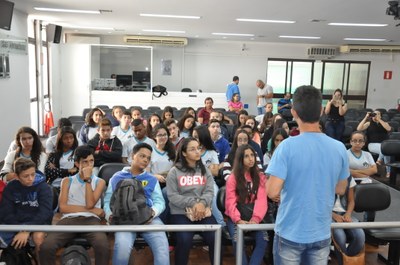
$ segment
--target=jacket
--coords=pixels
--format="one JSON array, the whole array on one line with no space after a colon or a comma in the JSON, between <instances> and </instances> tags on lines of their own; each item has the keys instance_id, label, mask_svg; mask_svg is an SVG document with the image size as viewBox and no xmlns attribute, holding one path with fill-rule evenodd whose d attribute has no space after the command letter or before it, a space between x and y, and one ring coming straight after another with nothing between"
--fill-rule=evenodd
<instances>
[{"instance_id":1,"label":"jacket","mask_svg":"<svg viewBox=\"0 0 400 265\"><path fill-rule=\"evenodd\" d=\"M101 142L99 134L97 133L92 139L88 141L87 145L95 151L99 151L99 153L94 155L95 162L93 166L98 167L106 163L118 162L122 162L122 143L117 137L113 137Z\"/></svg>"}]
</instances>

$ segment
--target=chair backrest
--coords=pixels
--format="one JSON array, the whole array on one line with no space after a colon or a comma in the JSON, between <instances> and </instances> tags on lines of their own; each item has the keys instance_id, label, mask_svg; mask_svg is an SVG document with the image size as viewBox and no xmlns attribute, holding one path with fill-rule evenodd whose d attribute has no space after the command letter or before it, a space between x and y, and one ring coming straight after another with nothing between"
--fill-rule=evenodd
<instances>
[{"instance_id":1,"label":"chair backrest","mask_svg":"<svg viewBox=\"0 0 400 265\"><path fill-rule=\"evenodd\" d=\"M396 131L392 131L394 132L389 133L389 140L400 140L400 132Z\"/></svg>"},{"instance_id":2,"label":"chair backrest","mask_svg":"<svg viewBox=\"0 0 400 265\"><path fill-rule=\"evenodd\" d=\"M381 143L381 151L383 155L388 156L400 156L400 140L392 139L388 139L390 140L386 140Z\"/></svg>"},{"instance_id":3,"label":"chair backrest","mask_svg":"<svg viewBox=\"0 0 400 265\"><path fill-rule=\"evenodd\" d=\"M122 170L125 167L129 165L122 163L105 163L107 164L103 164L99 169L98 177L104 179L106 183L107 186L109 182L109 181L114 174L115 173Z\"/></svg>"},{"instance_id":4,"label":"chair backrest","mask_svg":"<svg viewBox=\"0 0 400 265\"><path fill-rule=\"evenodd\" d=\"M190 88L183 88L182 87L181 92L192 92L192 89Z\"/></svg>"},{"instance_id":5,"label":"chair backrest","mask_svg":"<svg viewBox=\"0 0 400 265\"><path fill-rule=\"evenodd\" d=\"M216 204L217 202L217 207L220 211L220 212L224 214L225 210L225 201L226 187L224 186L218 190L217 197L217 199Z\"/></svg>"},{"instance_id":6,"label":"chair backrest","mask_svg":"<svg viewBox=\"0 0 400 265\"><path fill-rule=\"evenodd\" d=\"M359 184L355 186L354 195L355 202L355 206L354 211L359 212L371 212L385 210L390 206L391 202L391 197L389 189L387 186L381 183L367 183L363 184Z\"/></svg>"}]
</instances>

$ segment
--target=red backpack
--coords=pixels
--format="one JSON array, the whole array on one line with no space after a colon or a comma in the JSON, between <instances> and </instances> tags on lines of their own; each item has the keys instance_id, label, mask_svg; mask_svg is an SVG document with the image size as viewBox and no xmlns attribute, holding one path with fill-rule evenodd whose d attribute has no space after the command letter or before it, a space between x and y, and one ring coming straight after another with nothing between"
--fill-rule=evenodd
<instances>
[{"instance_id":1,"label":"red backpack","mask_svg":"<svg viewBox=\"0 0 400 265\"><path fill-rule=\"evenodd\" d=\"M5 181L0 180L0 203L2 199L2 194L6 185L4 182Z\"/></svg>"}]
</instances>

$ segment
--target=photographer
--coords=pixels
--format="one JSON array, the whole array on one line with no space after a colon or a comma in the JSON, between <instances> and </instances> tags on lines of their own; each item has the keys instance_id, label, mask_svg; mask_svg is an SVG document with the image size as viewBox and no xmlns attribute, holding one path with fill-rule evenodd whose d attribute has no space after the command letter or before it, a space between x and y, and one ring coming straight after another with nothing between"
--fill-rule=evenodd
<instances>
[{"instance_id":1,"label":"photographer","mask_svg":"<svg viewBox=\"0 0 400 265\"><path fill-rule=\"evenodd\" d=\"M343 99L342 91L337 88L332 96L332 100L328 101L325 108L325 113L328 117L325 126L326 134L331 137L341 142L342 137L345 127L344 120L344 116L347 110L347 106Z\"/></svg>"},{"instance_id":2,"label":"photographer","mask_svg":"<svg viewBox=\"0 0 400 265\"><path fill-rule=\"evenodd\" d=\"M368 151L379 154L378 161L377 159L377 164L382 164L384 158L385 164L389 162L389 157L383 156L381 152L381 142L388 139L388 134L391 130L391 126L386 122L381 119L381 113L376 110L373 112L367 112L366 116L362 120L357 127L357 131L362 131L366 130L366 134L368 142ZM390 177L390 167L386 167L387 173L386 177Z\"/></svg>"}]
</instances>

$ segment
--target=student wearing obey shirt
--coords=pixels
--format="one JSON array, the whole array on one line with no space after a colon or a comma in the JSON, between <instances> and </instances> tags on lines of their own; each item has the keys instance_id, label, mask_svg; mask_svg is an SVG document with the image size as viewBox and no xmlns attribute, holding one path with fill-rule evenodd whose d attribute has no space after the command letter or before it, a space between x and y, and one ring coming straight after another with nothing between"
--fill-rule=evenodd
<instances>
[{"instance_id":1,"label":"student wearing obey shirt","mask_svg":"<svg viewBox=\"0 0 400 265\"><path fill-rule=\"evenodd\" d=\"M211 202L214 195L214 184L213 177L210 172L206 169L201 160L200 148L199 143L195 138L190 137L183 140L178 149L176 162L174 167L169 172L167 178L167 194L169 201L170 211L171 215L170 220L170 224L179 224L183 225L194 224L217 224L213 216L206 217L206 207L211 207ZM194 232L190 231L184 231L180 232L176 232L175 265L188 264L190 251L192 247ZM209 256L211 264L213 264L214 254L214 231L202 232L202 237L209 248ZM191 208L193 211L193 215L198 221L191 221L186 215L186 208Z\"/></svg>"}]
</instances>

